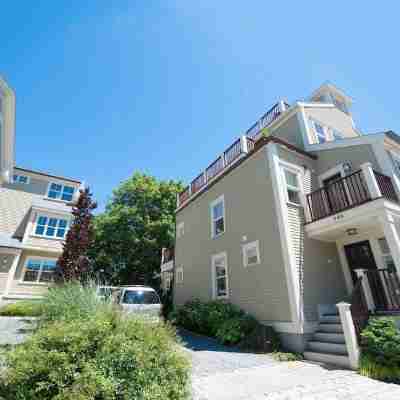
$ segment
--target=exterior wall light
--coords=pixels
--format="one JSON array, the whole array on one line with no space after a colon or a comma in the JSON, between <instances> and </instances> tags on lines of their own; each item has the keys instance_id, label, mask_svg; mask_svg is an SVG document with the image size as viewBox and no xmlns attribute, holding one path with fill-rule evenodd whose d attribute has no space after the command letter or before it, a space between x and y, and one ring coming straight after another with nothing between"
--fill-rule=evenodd
<instances>
[{"instance_id":1,"label":"exterior wall light","mask_svg":"<svg viewBox=\"0 0 400 400\"><path fill-rule=\"evenodd\" d=\"M350 228L346 230L347 235L349 236L353 236L358 234L358 232L357 228Z\"/></svg>"}]
</instances>

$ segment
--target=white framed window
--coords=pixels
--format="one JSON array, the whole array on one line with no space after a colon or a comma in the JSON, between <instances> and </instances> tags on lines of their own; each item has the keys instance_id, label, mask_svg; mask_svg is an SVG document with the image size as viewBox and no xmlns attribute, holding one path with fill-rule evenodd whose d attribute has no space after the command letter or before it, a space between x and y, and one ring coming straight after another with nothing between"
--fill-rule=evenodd
<instances>
[{"instance_id":1,"label":"white framed window","mask_svg":"<svg viewBox=\"0 0 400 400\"><path fill-rule=\"evenodd\" d=\"M32 258L28 258L25 263L23 276L22 278L22 282L31 283L48 283L54 281L54 275L57 261L54 259L46 259Z\"/></svg>"},{"instance_id":2,"label":"white framed window","mask_svg":"<svg viewBox=\"0 0 400 400\"><path fill-rule=\"evenodd\" d=\"M24 175L13 174L13 183L28 184L30 183L30 178L28 176Z\"/></svg>"},{"instance_id":3,"label":"white framed window","mask_svg":"<svg viewBox=\"0 0 400 400\"><path fill-rule=\"evenodd\" d=\"M212 256L212 268L213 290L213 297L217 299L228 298L229 296L228 268L227 263L227 254L228 253L225 252Z\"/></svg>"},{"instance_id":4,"label":"white framed window","mask_svg":"<svg viewBox=\"0 0 400 400\"><path fill-rule=\"evenodd\" d=\"M177 238L179 238L183 237L185 232L184 227L184 222L181 222L177 224Z\"/></svg>"},{"instance_id":5,"label":"white framed window","mask_svg":"<svg viewBox=\"0 0 400 400\"><path fill-rule=\"evenodd\" d=\"M396 152L391 151L392 160L393 160L394 167L397 173L400 174L400 154L394 153Z\"/></svg>"},{"instance_id":6,"label":"white framed window","mask_svg":"<svg viewBox=\"0 0 400 400\"><path fill-rule=\"evenodd\" d=\"M182 284L184 281L184 274L183 267L178 267L176 270L176 283L178 284Z\"/></svg>"},{"instance_id":7,"label":"white framed window","mask_svg":"<svg viewBox=\"0 0 400 400\"><path fill-rule=\"evenodd\" d=\"M395 264L388 245L386 238L379 238L378 241L381 252L383 262L386 268L391 272L397 271L396 270Z\"/></svg>"},{"instance_id":8,"label":"white framed window","mask_svg":"<svg viewBox=\"0 0 400 400\"><path fill-rule=\"evenodd\" d=\"M35 235L40 236L52 238L63 239L65 238L66 233L68 226L68 220L60 218L41 215L37 215L35 230Z\"/></svg>"},{"instance_id":9,"label":"white framed window","mask_svg":"<svg viewBox=\"0 0 400 400\"><path fill-rule=\"evenodd\" d=\"M259 242L258 240L253 242L247 243L242 246L243 256L243 263L244 267L260 264L260 255L259 246Z\"/></svg>"},{"instance_id":10,"label":"white framed window","mask_svg":"<svg viewBox=\"0 0 400 400\"><path fill-rule=\"evenodd\" d=\"M313 119L310 119L310 122L314 132L316 142L319 143L324 143L328 140L327 139L325 128L323 125Z\"/></svg>"},{"instance_id":11,"label":"white framed window","mask_svg":"<svg viewBox=\"0 0 400 400\"><path fill-rule=\"evenodd\" d=\"M211 218L211 238L215 238L219 236L225 232L225 211L224 196L222 195L212 202L210 206Z\"/></svg>"},{"instance_id":12,"label":"white framed window","mask_svg":"<svg viewBox=\"0 0 400 400\"><path fill-rule=\"evenodd\" d=\"M72 201L73 196L75 189L75 188L71 186L65 185L59 183L51 182L49 185L47 197L51 199L55 199L65 201Z\"/></svg>"},{"instance_id":13,"label":"white framed window","mask_svg":"<svg viewBox=\"0 0 400 400\"><path fill-rule=\"evenodd\" d=\"M301 190L300 177L298 171L289 168L285 166L281 166L284 185L285 185L285 193L287 202L298 205L301 205Z\"/></svg>"}]
</instances>

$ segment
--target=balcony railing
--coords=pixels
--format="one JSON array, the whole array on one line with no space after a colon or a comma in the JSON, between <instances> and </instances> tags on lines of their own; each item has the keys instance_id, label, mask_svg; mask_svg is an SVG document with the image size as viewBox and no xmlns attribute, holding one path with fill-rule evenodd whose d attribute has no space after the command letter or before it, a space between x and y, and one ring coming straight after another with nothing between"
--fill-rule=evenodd
<instances>
[{"instance_id":1,"label":"balcony railing","mask_svg":"<svg viewBox=\"0 0 400 400\"><path fill-rule=\"evenodd\" d=\"M285 111L291 106L283 101L279 101L270 108L261 118L246 131L246 135L251 138L255 138L259 134L261 130L269 125L276 119Z\"/></svg>"},{"instance_id":2,"label":"balcony railing","mask_svg":"<svg viewBox=\"0 0 400 400\"><path fill-rule=\"evenodd\" d=\"M200 174L192 181L190 185L183 190L178 196L177 205L179 207L191 198L195 194L204 188L210 182L234 163L244 154L248 153L254 149L254 140L249 137L244 136L236 140L231 146L230 146Z\"/></svg>"},{"instance_id":3,"label":"balcony railing","mask_svg":"<svg viewBox=\"0 0 400 400\"><path fill-rule=\"evenodd\" d=\"M365 203L376 197L383 197L392 201L399 202L391 178L378 172L373 171L372 179L375 179L380 191L380 196L371 196L364 173L361 169L349 175L335 181L307 195L307 204L309 209L311 222L324 218Z\"/></svg>"}]
</instances>

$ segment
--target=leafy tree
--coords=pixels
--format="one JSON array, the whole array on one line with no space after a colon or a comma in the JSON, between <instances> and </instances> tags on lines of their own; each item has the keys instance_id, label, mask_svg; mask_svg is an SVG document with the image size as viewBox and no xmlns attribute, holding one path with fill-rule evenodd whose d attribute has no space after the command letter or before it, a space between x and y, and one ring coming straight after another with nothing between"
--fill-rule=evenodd
<instances>
[{"instance_id":1,"label":"leafy tree","mask_svg":"<svg viewBox=\"0 0 400 400\"><path fill-rule=\"evenodd\" d=\"M183 188L181 183L172 181L159 181L154 177L136 172L132 177L122 183L113 193L104 213L95 217L95 240L91 252L94 262L94 268L100 279L113 284L145 284L155 286L159 286L159 280L156 276L160 269L161 247L171 247L174 243L175 223L176 196Z\"/></svg>"},{"instance_id":2,"label":"leafy tree","mask_svg":"<svg viewBox=\"0 0 400 400\"><path fill-rule=\"evenodd\" d=\"M57 263L56 280L60 282L67 281L81 280L86 272L89 270L89 265L88 250L91 245L93 238L93 232L92 221L93 217L92 212L97 206L93 200L89 188L80 190L80 194L77 202L74 206L72 211L73 219L71 226L67 234L65 242L63 246L63 253L59 258Z\"/></svg>"}]
</instances>

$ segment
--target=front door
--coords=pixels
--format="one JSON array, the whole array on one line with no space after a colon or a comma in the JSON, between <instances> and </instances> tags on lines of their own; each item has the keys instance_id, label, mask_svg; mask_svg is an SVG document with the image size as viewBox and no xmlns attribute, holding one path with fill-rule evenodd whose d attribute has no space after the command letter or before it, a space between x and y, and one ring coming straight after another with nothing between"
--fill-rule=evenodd
<instances>
[{"instance_id":1,"label":"front door","mask_svg":"<svg viewBox=\"0 0 400 400\"><path fill-rule=\"evenodd\" d=\"M340 181L342 177L340 173L337 173L327 178L322 181L323 188L324 186L330 213L333 213L339 210L347 207L347 202L346 204L347 196L346 191L342 189L344 189L343 183Z\"/></svg>"},{"instance_id":2,"label":"front door","mask_svg":"<svg viewBox=\"0 0 400 400\"><path fill-rule=\"evenodd\" d=\"M377 271L377 266L368 240L366 241L359 242L344 246L347 261L352 275L353 283L355 283L358 278L355 272L356 269L364 269L372 271ZM381 281L377 273L371 273L367 275L374 301L377 309L385 309L386 305L386 301L384 289Z\"/></svg>"}]
</instances>

